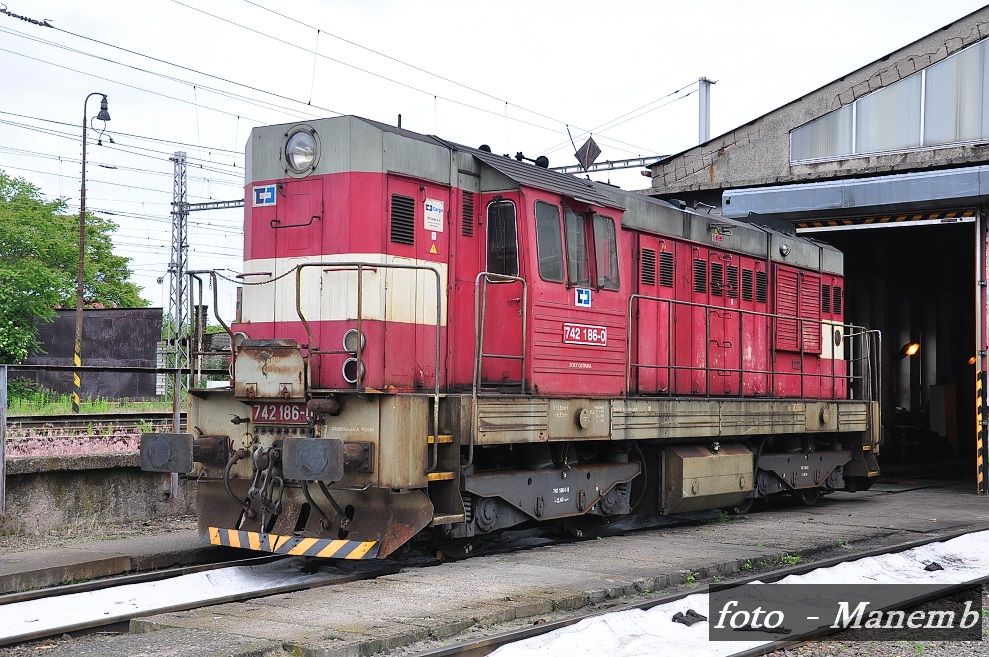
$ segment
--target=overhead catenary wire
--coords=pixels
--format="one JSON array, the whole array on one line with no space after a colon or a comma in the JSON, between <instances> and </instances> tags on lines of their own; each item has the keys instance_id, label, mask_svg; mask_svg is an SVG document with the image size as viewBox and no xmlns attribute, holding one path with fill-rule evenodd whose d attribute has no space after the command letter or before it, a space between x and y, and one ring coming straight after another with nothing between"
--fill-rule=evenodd
<instances>
[{"instance_id":1,"label":"overhead catenary wire","mask_svg":"<svg viewBox=\"0 0 989 657\"><path fill-rule=\"evenodd\" d=\"M81 160L76 158L9 147L0 146L0 151L23 157L69 162L81 164ZM101 168L153 175L172 177L172 173L147 169L120 164L91 161L87 165ZM242 184L223 180L217 180L199 176L189 176L190 180L209 182L213 184L235 187L242 187Z\"/></svg>"},{"instance_id":2,"label":"overhead catenary wire","mask_svg":"<svg viewBox=\"0 0 989 657\"><path fill-rule=\"evenodd\" d=\"M500 111L493 110L445 96L396 79L319 52L305 46L280 38L265 31L256 29L233 20L210 12L178 0L172 0L173 3L260 36L333 62L356 71L378 78L395 85L450 103L502 118L506 118L510 120L555 133L562 133L563 129L548 126L521 118L504 114ZM636 154L654 150L608 137L607 141L618 143L636 150L613 146L618 150ZM562 126L567 122L552 119Z\"/></svg>"},{"instance_id":3,"label":"overhead catenary wire","mask_svg":"<svg viewBox=\"0 0 989 657\"><path fill-rule=\"evenodd\" d=\"M131 144L111 143L99 143L96 136L88 136L87 143L99 147L156 159L170 159L175 153ZM0 124L16 127L66 139L76 142L80 142L80 136L75 133L3 119L0 119ZM191 166L203 170L242 176L243 167L235 164L229 165L214 161L210 163L214 166L207 166L201 163L207 161L187 155L187 161L192 160ZM33 120L45 122L63 123L36 117L27 117ZM228 167L241 171L226 171L214 168L215 166ZM134 136L142 140L143 137ZM157 154L152 156L147 153ZM6 113L0 110L0 114Z\"/></svg>"},{"instance_id":4,"label":"overhead catenary wire","mask_svg":"<svg viewBox=\"0 0 989 657\"><path fill-rule=\"evenodd\" d=\"M134 185L91 178L87 176L87 183L105 184L115 186L134 189L149 192L171 194L170 190L157 189ZM37 174L46 175L62 178L70 178L75 179L75 177L48 171L39 170L0 163L0 170L5 169L11 169L17 171L23 171ZM212 200L207 197L199 196L190 194L189 197L205 200Z\"/></svg>"},{"instance_id":5,"label":"overhead catenary wire","mask_svg":"<svg viewBox=\"0 0 989 657\"><path fill-rule=\"evenodd\" d=\"M193 87L255 106L270 111L277 111L289 113L298 118L317 118L318 114L297 110L210 86L161 73L92 53L76 48L7 28L0 28L0 33L5 33L83 56L88 57L177 83ZM201 76L212 77L208 74L198 72ZM327 112L336 113L327 108ZM135 54L139 54L133 51L127 51Z\"/></svg>"}]
</instances>

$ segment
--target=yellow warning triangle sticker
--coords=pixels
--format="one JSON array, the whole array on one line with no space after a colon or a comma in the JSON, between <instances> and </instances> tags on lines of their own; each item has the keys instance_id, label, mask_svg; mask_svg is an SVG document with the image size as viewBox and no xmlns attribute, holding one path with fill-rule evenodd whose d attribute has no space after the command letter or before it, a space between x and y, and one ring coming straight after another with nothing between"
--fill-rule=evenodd
<instances>
[{"instance_id":1,"label":"yellow warning triangle sticker","mask_svg":"<svg viewBox=\"0 0 989 657\"><path fill-rule=\"evenodd\" d=\"M438 252L435 243L431 245L429 252L431 254L437 254Z\"/></svg>"}]
</instances>

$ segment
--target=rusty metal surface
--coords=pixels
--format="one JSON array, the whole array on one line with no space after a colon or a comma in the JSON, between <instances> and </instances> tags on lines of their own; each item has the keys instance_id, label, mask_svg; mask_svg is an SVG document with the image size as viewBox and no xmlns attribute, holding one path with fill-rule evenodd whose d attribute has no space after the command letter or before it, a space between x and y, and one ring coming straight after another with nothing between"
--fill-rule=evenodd
<instances>
[{"instance_id":1,"label":"rusty metal surface","mask_svg":"<svg viewBox=\"0 0 989 657\"><path fill-rule=\"evenodd\" d=\"M679 513L703 509L731 506L740 502L753 490L754 453L742 445L722 445L718 451L699 446L677 446L662 450L662 470L661 507L664 514Z\"/></svg>"},{"instance_id":2,"label":"rusty metal surface","mask_svg":"<svg viewBox=\"0 0 989 657\"><path fill-rule=\"evenodd\" d=\"M370 488L364 491L343 490L329 487L335 501L347 515L353 514L346 529L341 528L341 519L320 490L312 490L312 496L328 520L324 527L323 515L310 508L306 513L306 523L301 535L312 538L329 538L380 542L378 557L386 557L428 525L433 515L433 507L425 491L412 491L400 493L378 488ZM294 535L304 505L309 505L301 488L285 488L282 498L283 511L270 527L261 528L259 518L241 520L240 508L233 506L223 489L222 483L215 481L200 481L198 497L198 528L203 542L209 544L209 527L231 528L255 532L264 531L280 535ZM231 484L236 495L245 496L249 482L235 479Z\"/></svg>"},{"instance_id":3,"label":"rusty metal surface","mask_svg":"<svg viewBox=\"0 0 989 657\"><path fill-rule=\"evenodd\" d=\"M292 340L254 340L243 343L238 349L234 359L234 390L236 398L254 400L305 400L305 364L299 347Z\"/></svg>"}]
</instances>

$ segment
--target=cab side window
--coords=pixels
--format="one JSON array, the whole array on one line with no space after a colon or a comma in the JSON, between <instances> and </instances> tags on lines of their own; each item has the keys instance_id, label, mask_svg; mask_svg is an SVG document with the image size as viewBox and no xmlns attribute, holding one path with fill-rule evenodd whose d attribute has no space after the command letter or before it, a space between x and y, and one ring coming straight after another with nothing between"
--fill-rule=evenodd
<instances>
[{"instance_id":1,"label":"cab side window","mask_svg":"<svg viewBox=\"0 0 989 657\"><path fill-rule=\"evenodd\" d=\"M551 282L563 282L564 278L563 265L563 249L561 235L560 212L558 207L545 202L539 201L535 205L538 267L541 278Z\"/></svg>"},{"instance_id":2,"label":"cab side window","mask_svg":"<svg viewBox=\"0 0 989 657\"><path fill-rule=\"evenodd\" d=\"M614 223L612 219L596 214L593 219L594 245L596 260L597 284L598 288L612 290L619 290L620 286L616 231Z\"/></svg>"},{"instance_id":3,"label":"cab side window","mask_svg":"<svg viewBox=\"0 0 989 657\"><path fill-rule=\"evenodd\" d=\"M576 213L567 207L564 217L567 255L567 279L569 285L582 285L586 286L591 284L590 261L588 250L586 219L584 215Z\"/></svg>"},{"instance_id":4,"label":"cab side window","mask_svg":"<svg viewBox=\"0 0 989 657\"><path fill-rule=\"evenodd\" d=\"M516 206L510 201L496 201L489 204L487 214L487 272L511 276L519 276L517 231L516 220Z\"/></svg>"}]
</instances>

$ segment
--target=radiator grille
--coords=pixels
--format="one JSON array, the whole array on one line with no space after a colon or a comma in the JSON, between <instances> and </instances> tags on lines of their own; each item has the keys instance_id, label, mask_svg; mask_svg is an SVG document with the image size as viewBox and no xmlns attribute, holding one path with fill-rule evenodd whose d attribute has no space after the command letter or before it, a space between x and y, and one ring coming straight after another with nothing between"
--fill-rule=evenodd
<instances>
[{"instance_id":1,"label":"radiator grille","mask_svg":"<svg viewBox=\"0 0 989 657\"><path fill-rule=\"evenodd\" d=\"M661 252L659 256L660 258L660 267L659 278L661 286L672 288L674 285L674 255L670 252Z\"/></svg>"},{"instance_id":2,"label":"radiator grille","mask_svg":"<svg viewBox=\"0 0 989 657\"><path fill-rule=\"evenodd\" d=\"M737 266L733 265L726 265L726 295L730 298L737 298L739 294L739 270Z\"/></svg>"},{"instance_id":3,"label":"radiator grille","mask_svg":"<svg viewBox=\"0 0 989 657\"><path fill-rule=\"evenodd\" d=\"M701 259L695 259L693 265L694 278L693 285L693 291L696 293L705 293L707 290L707 283L706 279L707 271L707 264L705 260Z\"/></svg>"},{"instance_id":4,"label":"radiator grille","mask_svg":"<svg viewBox=\"0 0 989 657\"><path fill-rule=\"evenodd\" d=\"M724 267L721 263L713 262L711 264L710 274L711 294L714 296L722 296L723 292Z\"/></svg>"},{"instance_id":5,"label":"radiator grille","mask_svg":"<svg viewBox=\"0 0 989 657\"><path fill-rule=\"evenodd\" d=\"M831 313L831 285L822 285L821 292L821 309L823 313Z\"/></svg>"},{"instance_id":6,"label":"radiator grille","mask_svg":"<svg viewBox=\"0 0 989 657\"><path fill-rule=\"evenodd\" d=\"M842 305L843 301L842 294L842 288L835 286L833 289L832 297L833 311L834 314L842 314Z\"/></svg>"},{"instance_id":7,"label":"radiator grille","mask_svg":"<svg viewBox=\"0 0 989 657\"><path fill-rule=\"evenodd\" d=\"M745 301L753 301L753 271L745 268L742 272L742 299Z\"/></svg>"},{"instance_id":8,"label":"radiator grille","mask_svg":"<svg viewBox=\"0 0 989 657\"><path fill-rule=\"evenodd\" d=\"M641 265L640 280L643 285L655 285L656 281L656 252L652 249L642 249L641 256Z\"/></svg>"},{"instance_id":9,"label":"radiator grille","mask_svg":"<svg viewBox=\"0 0 989 657\"><path fill-rule=\"evenodd\" d=\"M464 190L462 194L462 235L466 237L473 237L474 233L474 192Z\"/></svg>"},{"instance_id":10,"label":"radiator grille","mask_svg":"<svg viewBox=\"0 0 989 657\"><path fill-rule=\"evenodd\" d=\"M391 197L391 241L399 244L414 245L414 199L396 194Z\"/></svg>"},{"instance_id":11,"label":"radiator grille","mask_svg":"<svg viewBox=\"0 0 989 657\"><path fill-rule=\"evenodd\" d=\"M768 299L768 277L766 272L762 271L757 271L755 275L756 291L756 302L761 303L766 303Z\"/></svg>"}]
</instances>

